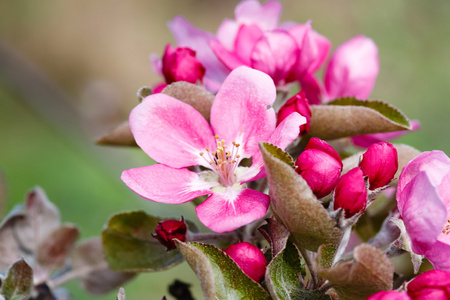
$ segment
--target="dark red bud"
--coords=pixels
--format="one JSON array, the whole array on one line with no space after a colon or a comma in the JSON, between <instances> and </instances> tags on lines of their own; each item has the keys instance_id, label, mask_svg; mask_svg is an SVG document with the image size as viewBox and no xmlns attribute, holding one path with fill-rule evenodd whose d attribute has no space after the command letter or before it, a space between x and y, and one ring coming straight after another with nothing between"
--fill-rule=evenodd
<instances>
[{"instance_id":1,"label":"dark red bud","mask_svg":"<svg viewBox=\"0 0 450 300\"><path fill-rule=\"evenodd\" d=\"M362 171L359 167L355 167L342 176L339 180L336 186L334 193L334 211L341 207L345 213L345 218L349 218L360 212L364 211L366 207L367 203L367 190L365 184L364 176Z\"/></svg>"},{"instance_id":2,"label":"dark red bud","mask_svg":"<svg viewBox=\"0 0 450 300\"><path fill-rule=\"evenodd\" d=\"M160 222L155 229L155 234L154 232L153 237L157 239L160 243L166 247L168 251L176 248L175 244L173 240L175 238L183 242L187 241L186 240L187 226L182 217L180 221L174 220L168 220Z\"/></svg>"},{"instance_id":3,"label":"dark red bud","mask_svg":"<svg viewBox=\"0 0 450 300\"><path fill-rule=\"evenodd\" d=\"M321 198L331 193L331 192L336 185L342 170L342 162L336 151L326 142L317 138L311 138L305 149L305 151L301 153L296 162L296 172L304 178L317 198Z\"/></svg>"},{"instance_id":4,"label":"dark red bud","mask_svg":"<svg viewBox=\"0 0 450 300\"><path fill-rule=\"evenodd\" d=\"M164 55L162 59L162 71L166 81L169 84L178 81L184 81L192 83L196 83L198 81L202 81L205 71L204 67L195 57L196 53L192 49L179 47L172 48L169 43L166 47Z\"/></svg>"},{"instance_id":5,"label":"dark red bud","mask_svg":"<svg viewBox=\"0 0 450 300\"><path fill-rule=\"evenodd\" d=\"M363 154L363 158L359 165L364 175L369 177L370 190L372 190L385 186L393 179L398 167L398 157L396 148L391 144L387 142L379 142L370 146L367 151Z\"/></svg>"},{"instance_id":6,"label":"dark red bud","mask_svg":"<svg viewBox=\"0 0 450 300\"><path fill-rule=\"evenodd\" d=\"M310 109L308 100L307 100L303 91L301 91L289 99L287 101L280 109L277 115L277 125L279 124L292 113L296 112L300 114L306 118L307 123L300 126L300 136L301 136L308 132L310 128L311 115L311 111Z\"/></svg>"},{"instance_id":7,"label":"dark red bud","mask_svg":"<svg viewBox=\"0 0 450 300\"><path fill-rule=\"evenodd\" d=\"M261 281L264 276L266 268L267 261L264 255L259 248L249 243L245 242L241 242L236 244L230 245L227 249L223 249L224 252L231 257L247 276L257 282Z\"/></svg>"}]
</instances>

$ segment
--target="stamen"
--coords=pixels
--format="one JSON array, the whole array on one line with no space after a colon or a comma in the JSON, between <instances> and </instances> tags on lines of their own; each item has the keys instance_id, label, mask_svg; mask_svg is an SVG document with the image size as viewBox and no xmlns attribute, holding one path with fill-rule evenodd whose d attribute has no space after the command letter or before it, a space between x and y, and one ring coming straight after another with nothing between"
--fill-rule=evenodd
<instances>
[{"instance_id":1,"label":"stamen","mask_svg":"<svg viewBox=\"0 0 450 300\"><path fill-rule=\"evenodd\" d=\"M450 220L447 220L447 221L442 231L442 233L446 235L450 234Z\"/></svg>"}]
</instances>

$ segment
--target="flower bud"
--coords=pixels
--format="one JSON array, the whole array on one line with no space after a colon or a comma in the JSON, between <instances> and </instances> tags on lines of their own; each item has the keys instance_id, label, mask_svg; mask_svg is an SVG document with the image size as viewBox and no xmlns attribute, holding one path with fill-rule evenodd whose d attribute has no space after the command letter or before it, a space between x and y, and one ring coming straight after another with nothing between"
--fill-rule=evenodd
<instances>
[{"instance_id":1,"label":"flower bud","mask_svg":"<svg viewBox=\"0 0 450 300\"><path fill-rule=\"evenodd\" d=\"M326 142L317 138L311 138L305 149L305 151L301 153L296 162L296 172L302 176L305 181L306 181L317 198L321 198L329 194L336 185L342 170L342 163L340 158L336 151Z\"/></svg>"},{"instance_id":2,"label":"flower bud","mask_svg":"<svg viewBox=\"0 0 450 300\"><path fill-rule=\"evenodd\" d=\"M366 207L367 203L367 190L365 184L364 176L362 171L359 167L355 167L342 176L339 180L336 186L334 193L334 211L341 207L345 213L345 218L349 218L360 212L364 211Z\"/></svg>"},{"instance_id":3,"label":"flower bud","mask_svg":"<svg viewBox=\"0 0 450 300\"><path fill-rule=\"evenodd\" d=\"M448 271L434 269L423 273L419 275L407 285L407 292L409 296L413 299L450 299L450 272Z\"/></svg>"},{"instance_id":4,"label":"flower bud","mask_svg":"<svg viewBox=\"0 0 450 300\"><path fill-rule=\"evenodd\" d=\"M188 48L184 48L180 47L172 48L169 43L166 47L164 55L162 59L162 71L164 76L167 83L168 84L178 81L186 81L191 83L195 83L198 81L202 81L205 71L204 66L195 58L196 52Z\"/></svg>"},{"instance_id":5,"label":"flower bud","mask_svg":"<svg viewBox=\"0 0 450 300\"><path fill-rule=\"evenodd\" d=\"M266 268L267 261L264 255L259 248L249 243L245 242L241 242L236 244L230 245L227 249L223 249L224 252L234 260L237 265L241 268L244 273L252 279L257 282L261 281L264 276Z\"/></svg>"},{"instance_id":6,"label":"flower bud","mask_svg":"<svg viewBox=\"0 0 450 300\"><path fill-rule=\"evenodd\" d=\"M307 122L300 126L300 136L301 136L308 132L310 128L311 112L308 101L305 96L305 92L301 91L289 99L287 101L280 109L277 116L277 125L279 124L287 117L293 112L297 112L306 118Z\"/></svg>"},{"instance_id":7,"label":"flower bud","mask_svg":"<svg viewBox=\"0 0 450 300\"><path fill-rule=\"evenodd\" d=\"M363 154L363 158L359 165L364 175L368 176L370 185L369 189L372 190L385 186L393 179L398 167L398 157L396 148L391 144L387 142L379 142L370 146L367 151Z\"/></svg>"},{"instance_id":8,"label":"flower bud","mask_svg":"<svg viewBox=\"0 0 450 300\"><path fill-rule=\"evenodd\" d=\"M405 291L398 291L392 290L390 291L381 291L368 297L366 300L411 300L411 299L407 294Z\"/></svg>"},{"instance_id":9,"label":"flower bud","mask_svg":"<svg viewBox=\"0 0 450 300\"><path fill-rule=\"evenodd\" d=\"M187 241L186 240L187 226L182 217L180 221L174 220L168 220L160 222L155 229L155 233L151 235L158 240L161 244L165 246L167 251L171 250L176 248L175 244L173 240L175 238L183 242Z\"/></svg>"}]
</instances>

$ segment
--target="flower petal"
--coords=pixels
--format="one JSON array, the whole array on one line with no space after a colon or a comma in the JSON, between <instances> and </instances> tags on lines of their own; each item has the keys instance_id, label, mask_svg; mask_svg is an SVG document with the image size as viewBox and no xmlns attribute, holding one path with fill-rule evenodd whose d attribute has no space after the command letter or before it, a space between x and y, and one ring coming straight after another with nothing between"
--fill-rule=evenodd
<instances>
[{"instance_id":1,"label":"flower petal","mask_svg":"<svg viewBox=\"0 0 450 300\"><path fill-rule=\"evenodd\" d=\"M229 145L233 141L240 144L240 153L241 157L251 157L258 149L259 142L267 140L275 128L276 118L273 108L267 108L273 104L276 97L276 90L271 78L262 72L242 66L232 71L223 84L216 97L211 109L211 125L215 133Z\"/></svg>"},{"instance_id":2,"label":"flower petal","mask_svg":"<svg viewBox=\"0 0 450 300\"><path fill-rule=\"evenodd\" d=\"M216 92L229 72L229 70L221 63L212 50L209 45L210 41L216 40L216 37L211 33L199 29L195 27L182 17L178 16L168 23L168 26L175 38L177 46L190 48L196 51L196 57L206 69L204 80L207 89L213 92Z\"/></svg>"},{"instance_id":3,"label":"flower petal","mask_svg":"<svg viewBox=\"0 0 450 300\"><path fill-rule=\"evenodd\" d=\"M414 177L415 175L421 171L427 172L435 186L439 186L443 178L446 174L450 172L450 159L444 152L435 150L430 152L424 152L419 155L407 164L403 169L400 175L397 190L397 194L402 194L405 187ZM399 211L403 206L403 199L398 199Z\"/></svg>"},{"instance_id":4,"label":"flower petal","mask_svg":"<svg viewBox=\"0 0 450 300\"><path fill-rule=\"evenodd\" d=\"M331 100L343 97L355 97L359 99L367 99L373 88L379 69L378 50L374 42L369 38L362 36L356 36L338 47L332 57L326 69L324 82L327 93L327 98Z\"/></svg>"},{"instance_id":5,"label":"flower petal","mask_svg":"<svg viewBox=\"0 0 450 300\"><path fill-rule=\"evenodd\" d=\"M447 211L445 206L437 191L436 186L432 183L431 179L425 171L421 171L409 183L404 189L401 194L397 194L397 200L399 204L403 202L403 205L398 207L405 224L405 226L412 243L412 248L415 253L423 256L427 250L437 241L437 238L441 232L446 221Z\"/></svg>"},{"instance_id":6,"label":"flower petal","mask_svg":"<svg viewBox=\"0 0 450 300\"><path fill-rule=\"evenodd\" d=\"M201 222L206 226L212 230L219 233L232 231L244 225L246 225L262 217L266 214L269 204L269 196L267 195L251 189L236 190L231 187L227 187L225 192L215 192L201 204L196 207L197 214Z\"/></svg>"},{"instance_id":7,"label":"flower petal","mask_svg":"<svg viewBox=\"0 0 450 300\"><path fill-rule=\"evenodd\" d=\"M258 24L262 29L266 30L270 30L276 28L278 24L279 19L282 9L282 5L277 1L269 1L262 5L256 0L249 1L243 1L236 6L235 13L235 17L238 22L245 23L249 24L254 23Z\"/></svg>"},{"instance_id":8,"label":"flower petal","mask_svg":"<svg viewBox=\"0 0 450 300\"><path fill-rule=\"evenodd\" d=\"M450 253L450 246L448 243L444 243L440 241L437 241L433 246L429 248L427 252L425 253L425 257L428 259L435 269L450 271L450 261L449 257Z\"/></svg>"},{"instance_id":9,"label":"flower petal","mask_svg":"<svg viewBox=\"0 0 450 300\"><path fill-rule=\"evenodd\" d=\"M174 168L178 168L195 165L203 165L209 168L209 164L198 154L207 148L215 145L213 134L209 125L202 115L191 106L164 94L154 94L145 98L144 101L134 108L130 115L130 128L137 143L150 157L159 162Z\"/></svg>"},{"instance_id":10,"label":"flower petal","mask_svg":"<svg viewBox=\"0 0 450 300\"><path fill-rule=\"evenodd\" d=\"M219 183L216 181L204 181L198 174L185 169L176 169L160 164L148 166L123 171L121 178L124 183L133 191L143 198L157 202L173 204L178 204L187 202L197 197L212 193L210 189Z\"/></svg>"},{"instance_id":11,"label":"flower petal","mask_svg":"<svg viewBox=\"0 0 450 300\"><path fill-rule=\"evenodd\" d=\"M296 112L292 113L279 124L271 135L267 142L272 144L284 150L287 146L290 143L294 140L299 136L300 126L306 123L306 118ZM266 176L264 165L261 153L259 149L252 157L252 166L240 177L237 180L243 183L256 180L262 178Z\"/></svg>"},{"instance_id":12,"label":"flower petal","mask_svg":"<svg viewBox=\"0 0 450 300\"><path fill-rule=\"evenodd\" d=\"M287 31L281 30L272 30L274 31L265 32L255 45L252 52L251 61L251 66L256 69L260 70L272 77L276 85L280 84L284 84L288 82L288 77L297 63L299 53L299 49L295 40Z\"/></svg>"},{"instance_id":13,"label":"flower petal","mask_svg":"<svg viewBox=\"0 0 450 300\"><path fill-rule=\"evenodd\" d=\"M235 42L234 51L235 55L240 58L244 65L251 66L251 56L256 43L264 34L260 27L256 25L241 25L238 31Z\"/></svg>"}]
</instances>

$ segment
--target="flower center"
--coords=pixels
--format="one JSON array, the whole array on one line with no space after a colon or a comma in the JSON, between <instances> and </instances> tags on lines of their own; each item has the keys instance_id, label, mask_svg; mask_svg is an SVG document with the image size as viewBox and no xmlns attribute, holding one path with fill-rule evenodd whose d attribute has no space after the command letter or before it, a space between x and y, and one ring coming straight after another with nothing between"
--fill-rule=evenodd
<instances>
[{"instance_id":1,"label":"flower center","mask_svg":"<svg viewBox=\"0 0 450 300\"><path fill-rule=\"evenodd\" d=\"M447 220L447 221L443 228L442 233L446 235L450 234L450 220Z\"/></svg>"},{"instance_id":2,"label":"flower center","mask_svg":"<svg viewBox=\"0 0 450 300\"><path fill-rule=\"evenodd\" d=\"M235 182L236 176L235 171L240 161L240 156L238 153L240 145L234 141L232 142L232 146L231 150L227 150L227 146L224 140L219 140L219 136L215 134L215 138L217 141L217 148L215 152L211 152L209 148L206 148L206 156L204 152L200 152L200 156L202 156L208 163L211 167L219 176L219 182L224 186L232 186Z\"/></svg>"}]
</instances>

